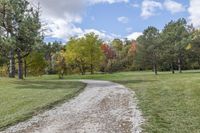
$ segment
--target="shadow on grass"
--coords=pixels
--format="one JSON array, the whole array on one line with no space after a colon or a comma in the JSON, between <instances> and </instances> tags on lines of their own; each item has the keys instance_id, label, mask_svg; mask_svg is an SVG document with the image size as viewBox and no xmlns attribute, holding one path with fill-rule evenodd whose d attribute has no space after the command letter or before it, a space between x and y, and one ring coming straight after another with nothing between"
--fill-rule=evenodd
<instances>
[{"instance_id":1,"label":"shadow on grass","mask_svg":"<svg viewBox=\"0 0 200 133\"><path fill-rule=\"evenodd\" d=\"M55 81L16 81L12 83L18 85L14 88L19 89L47 89L51 90L56 89L68 89L68 87L70 90L70 86L73 87L73 82L72 84L71 82L69 88L68 85L67 83L69 82Z\"/></svg>"}]
</instances>

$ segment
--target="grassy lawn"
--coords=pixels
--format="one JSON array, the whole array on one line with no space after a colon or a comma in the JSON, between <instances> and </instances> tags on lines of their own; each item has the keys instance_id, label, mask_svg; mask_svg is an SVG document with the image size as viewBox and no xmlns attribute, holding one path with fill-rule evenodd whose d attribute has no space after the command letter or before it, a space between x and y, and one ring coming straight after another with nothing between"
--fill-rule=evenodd
<instances>
[{"instance_id":1,"label":"grassy lawn","mask_svg":"<svg viewBox=\"0 0 200 133\"><path fill-rule=\"evenodd\" d=\"M66 76L65 79L89 79L108 80L120 83L130 88L135 91L139 100L139 105L146 119L146 123L144 125L145 132L152 133L200 133L200 71L186 71L183 73L174 75L170 73L164 72L156 76L151 72L126 72L111 74L104 74L88 75L82 76L78 75ZM37 79L31 77L29 80L23 81L0 79L0 125L1 128L27 118L39 110L47 108L51 105L56 103L61 100L66 99L72 96L84 86L83 84L74 82L58 81L58 76L44 76Z\"/></svg>"},{"instance_id":2,"label":"grassy lawn","mask_svg":"<svg viewBox=\"0 0 200 133\"><path fill-rule=\"evenodd\" d=\"M40 112L46 109L53 107L53 106L71 98L80 92L85 86L85 84L77 82L56 81L34 80L27 80L23 81L7 79L2 79L1 77L0 82L0 130L1 130L8 126L24 120L31 117L31 116Z\"/></svg>"},{"instance_id":3,"label":"grassy lawn","mask_svg":"<svg viewBox=\"0 0 200 133\"><path fill-rule=\"evenodd\" d=\"M170 73L160 73L160 75L156 76L151 72L130 72L118 73L110 75L111 74L100 75L102 74L81 76L79 75L67 76L66 79L79 79L77 78L86 79L92 79L109 80L117 82L122 84L130 88L135 91L139 100L139 104L140 108L143 112L144 116L147 120L144 126L145 132L152 133L200 133L200 75L199 71L187 71L181 74L176 74L174 75ZM56 77L47 77L52 79ZM42 78L47 78L46 76Z\"/></svg>"}]
</instances>

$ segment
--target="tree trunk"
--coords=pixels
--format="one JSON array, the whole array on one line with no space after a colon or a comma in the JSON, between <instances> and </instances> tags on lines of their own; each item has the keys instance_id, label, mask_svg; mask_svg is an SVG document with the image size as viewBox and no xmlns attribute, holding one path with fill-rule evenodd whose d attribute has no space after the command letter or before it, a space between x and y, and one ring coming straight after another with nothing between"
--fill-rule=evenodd
<instances>
[{"instance_id":1,"label":"tree trunk","mask_svg":"<svg viewBox=\"0 0 200 133\"><path fill-rule=\"evenodd\" d=\"M154 70L156 76L158 74L157 65L158 64L154 63Z\"/></svg>"},{"instance_id":2,"label":"tree trunk","mask_svg":"<svg viewBox=\"0 0 200 133\"><path fill-rule=\"evenodd\" d=\"M83 75L87 74L86 73L86 69L84 65L83 70Z\"/></svg>"},{"instance_id":3,"label":"tree trunk","mask_svg":"<svg viewBox=\"0 0 200 133\"><path fill-rule=\"evenodd\" d=\"M23 63L20 51L17 51L18 65L18 77L19 79L23 79Z\"/></svg>"},{"instance_id":4,"label":"tree trunk","mask_svg":"<svg viewBox=\"0 0 200 133\"><path fill-rule=\"evenodd\" d=\"M93 64L90 65L91 75L95 74L94 73L94 68Z\"/></svg>"},{"instance_id":5,"label":"tree trunk","mask_svg":"<svg viewBox=\"0 0 200 133\"><path fill-rule=\"evenodd\" d=\"M178 63L179 73L182 73L182 62L180 57L178 60Z\"/></svg>"},{"instance_id":6,"label":"tree trunk","mask_svg":"<svg viewBox=\"0 0 200 133\"><path fill-rule=\"evenodd\" d=\"M198 62L199 68L200 70L200 57L198 57Z\"/></svg>"},{"instance_id":7,"label":"tree trunk","mask_svg":"<svg viewBox=\"0 0 200 133\"><path fill-rule=\"evenodd\" d=\"M158 73L157 66L157 58L155 52L154 55L154 59L153 64L155 75L159 74Z\"/></svg>"},{"instance_id":8,"label":"tree trunk","mask_svg":"<svg viewBox=\"0 0 200 133\"><path fill-rule=\"evenodd\" d=\"M172 75L173 74L175 74L174 65L173 61L171 64Z\"/></svg>"},{"instance_id":9,"label":"tree trunk","mask_svg":"<svg viewBox=\"0 0 200 133\"><path fill-rule=\"evenodd\" d=\"M113 73L112 69L113 70L112 66L113 68L113 63L111 58L110 61L110 67L107 72L111 74ZM109 64L109 61L108 62ZM108 66L107 65L107 67L108 67Z\"/></svg>"},{"instance_id":10,"label":"tree trunk","mask_svg":"<svg viewBox=\"0 0 200 133\"><path fill-rule=\"evenodd\" d=\"M81 75L85 75L85 72L84 67L85 66L81 65L80 64L79 69L81 73Z\"/></svg>"},{"instance_id":11,"label":"tree trunk","mask_svg":"<svg viewBox=\"0 0 200 133\"><path fill-rule=\"evenodd\" d=\"M24 61L24 76L27 77L27 63L25 58Z\"/></svg>"},{"instance_id":12,"label":"tree trunk","mask_svg":"<svg viewBox=\"0 0 200 133\"><path fill-rule=\"evenodd\" d=\"M9 77L11 78L15 78L15 61L14 54L14 50L12 49L9 53L9 61L10 59L9 64Z\"/></svg>"}]
</instances>

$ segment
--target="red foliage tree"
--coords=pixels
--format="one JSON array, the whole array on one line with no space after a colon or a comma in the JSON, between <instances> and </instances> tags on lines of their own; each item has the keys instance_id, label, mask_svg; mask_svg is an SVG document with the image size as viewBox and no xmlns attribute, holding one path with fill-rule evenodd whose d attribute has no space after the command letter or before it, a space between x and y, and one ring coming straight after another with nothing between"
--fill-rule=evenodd
<instances>
[{"instance_id":1,"label":"red foliage tree","mask_svg":"<svg viewBox=\"0 0 200 133\"><path fill-rule=\"evenodd\" d=\"M129 50L129 55L131 55L135 56L137 49L137 43L134 39L131 44L131 46Z\"/></svg>"},{"instance_id":2,"label":"red foliage tree","mask_svg":"<svg viewBox=\"0 0 200 133\"><path fill-rule=\"evenodd\" d=\"M102 50L106 58L106 60L114 59L116 57L116 53L115 53L113 49L112 51L112 49L109 45L105 44L102 44L101 46L101 50Z\"/></svg>"}]
</instances>

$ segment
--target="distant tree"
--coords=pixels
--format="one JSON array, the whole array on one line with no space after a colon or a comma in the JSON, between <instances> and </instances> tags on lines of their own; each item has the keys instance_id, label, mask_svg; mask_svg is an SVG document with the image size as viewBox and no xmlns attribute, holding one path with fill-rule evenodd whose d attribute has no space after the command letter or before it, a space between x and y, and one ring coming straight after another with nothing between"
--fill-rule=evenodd
<instances>
[{"instance_id":1,"label":"distant tree","mask_svg":"<svg viewBox=\"0 0 200 133\"><path fill-rule=\"evenodd\" d=\"M180 74L182 72L182 68L183 56L185 51L185 47L188 45L189 41L188 39L190 34L188 29L186 20L184 19L180 19L176 21L172 21L166 25L162 33L163 47L164 45L163 50L163 55L167 58L165 58L171 65L172 74L176 72L174 71L176 62L177 62Z\"/></svg>"},{"instance_id":2,"label":"distant tree","mask_svg":"<svg viewBox=\"0 0 200 133\"><path fill-rule=\"evenodd\" d=\"M101 70L104 72L107 72L112 73L112 67L114 62L113 62L115 58L116 60L116 54L114 50L107 44L102 44L101 47L102 53L103 51L104 57L105 57L103 63L102 61L102 66Z\"/></svg>"},{"instance_id":3,"label":"distant tree","mask_svg":"<svg viewBox=\"0 0 200 133\"><path fill-rule=\"evenodd\" d=\"M101 45L102 41L100 40L98 36L93 33L88 33L90 34L86 34L84 38L82 43L84 43L85 51L87 52L86 56L86 60L89 64L91 74L94 74L94 70L98 68L103 58L103 54L101 50Z\"/></svg>"},{"instance_id":4,"label":"distant tree","mask_svg":"<svg viewBox=\"0 0 200 133\"><path fill-rule=\"evenodd\" d=\"M42 49L44 53L44 55L48 65L47 72L49 74L54 74L56 73L55 66L55 55L60 52L63 48L64 47L61 42L58 42L56 41L52 43L47 43L47 44L45 43L42 48Z\"/></svg>"},{"instance_id":5,"label":"distant tree","mask_svg":"<svg viewBox=\"0 0 200 133\"><path fill-rule=\"evenodd\" d=\"M137 51L137 43L134 39L131 44L129 49L128 54L131 55L135 56Z\"/></svg>"},{"instance_id":6,"label":"distant tree","mask_svg":"<svg viewBox=\"0 0 200 133\"><path fill-rule=\"evenodd\" d=\"M66 59L69 64L72 64L79 68L80 72L84 75L88 67L92 75L94 72L94 70L98 69L101 63L103 56L100 46L101 45L101 41L98 37L98 36L93 33L88 33L90 34L86 34L84 37L80 38L71 38L67 45L66 46L66 50L65 55Z\"/></svg>"},{"instance_id":7,"label":"distant tree","mask_svg":"<svg viewBox=\"0 0 200 133\"><path fill-rule=\"evenodd\" d=\"M190 44L189 42L186 48L187 51L189 51L189 55L191 61L192 59L195 63L196 61L199 67L197 68L200 68L200 30L195 30L190 36Z\"/></svg>"},{"instance_id":8,"label":"distant tree","mask_svg":"<svg viewBox=\"0 0 200 133\"><path fill-rule=\"evenodd\" d=\"M130 47L127 54L128 59L130 63L130 67L129 70L137 70L136 64L135 59L136 61L136 57L138 50L137 42L134 40L132 40Z\"/></svg>"},{"instance_id":9,"label":"distant tree","mask_svg":"<svg viewBox=\"0 0 200 133\"><path fill-rule=\"evenodd\" d=\"M26 70L25 75L26 77L27 75L27 73L31 75L36 76L43 75L45 73L45 69L47 65L47 63L45 59L44 58L44 54L39 52L34 52L30 53L27 57L25 57L26 62L25 60L26 63L23 64L25 65L24 68L25 72Z\"/></svg>"},{"instance_id":10,"label":"distant tree","mask_svg":"<svg viewBox=\"0 0 200 133\"><path fill-rule=\"evenodd\" d=\"M137 41L140 46L139 53L138 53L141 58L139 59L144 59L140 61L142 61L149 62L153 67L153 69L156 75L157 75L158 68L157 64L158 66L158 60L160 52L159 50L160 48L160 34L158 29L154 27L148 27L145 31L144 29L143 35L139 37Z\"/></svg>"},{"instance_id":11,"label":"distant tree","mask_svg":"<svg viewBox=\"0 0 200 133\"><path fill-rule=\"evenodd\" d=\"M66 50L65 55L64 55L67 62L72 66L78 67L80 72L83 76L86 72L87 66L88 65L87 63L86 54L87 56L87 51L85 49L85 45L84 47L83 40L84 42L83 38L71 38L67 44L66 46Z\"/></svg>"},{"instance_id":12,"label":"distant tree","mask_svg":"<svg viewBox=\"0 0 200 133\"><path fill-rule=\"evenodd\" d=\"M64 50L60 51L60 52L56 54L56 63L55 67L57 72L58 72L59 76L59 79L63 79L65 72L66 74L67 68L67 63L64 55L64 53L65 55Z\"/></svg>"},{"instance_id":13,"label":"distant tree","mask_svg":"<svg viewBox=\"0 0 200 133\"><path fill-rule=\"evenodd\" d=\"M123 41L119 39L115 39L111 42L111 46L113 49L113 51L114 49L117 56L117 58L121 58L121 52L123 48Z\"/></svg>"}]
</instances>

